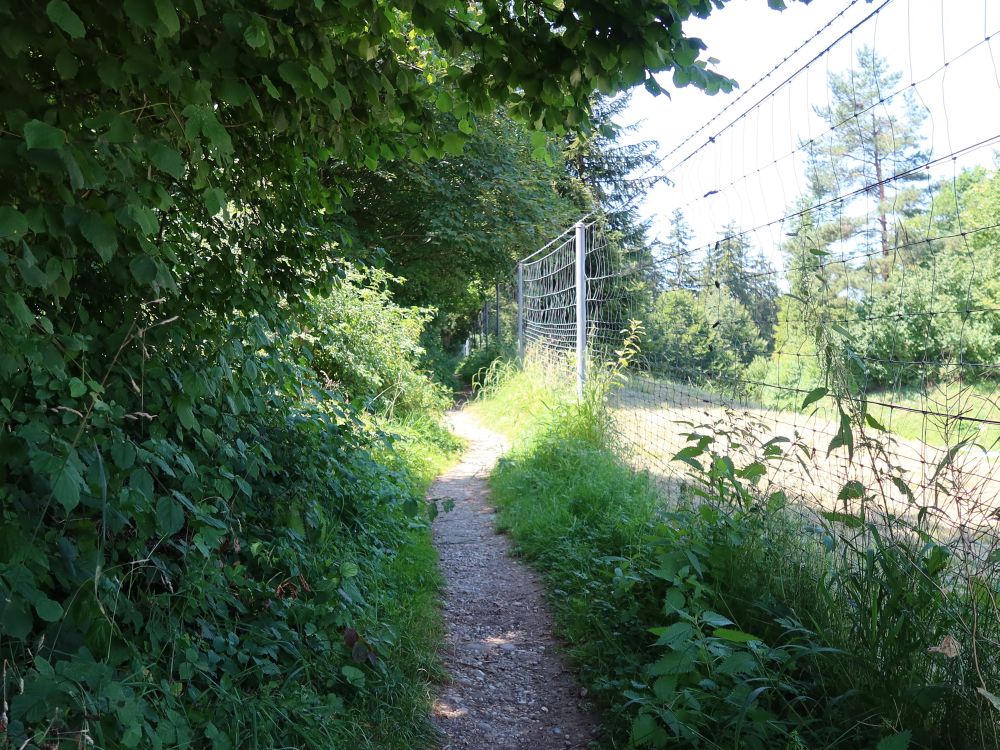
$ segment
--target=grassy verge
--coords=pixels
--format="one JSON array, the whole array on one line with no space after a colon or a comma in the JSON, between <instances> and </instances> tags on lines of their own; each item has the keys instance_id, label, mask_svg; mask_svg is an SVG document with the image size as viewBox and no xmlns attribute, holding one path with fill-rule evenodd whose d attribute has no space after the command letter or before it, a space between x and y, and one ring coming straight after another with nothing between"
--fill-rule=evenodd
<instances>
[{"instance_id":1,"label":"grassy verge","mask_svg":"<svg viewBox=\"0 0 1000 750\"><path fill-rule=\"evenodd\" d=\"M916 538L881 539L866 528L804 528L779 492L762 492L755 465L736 466L726 457L713 454L710 436L692 444L690 480L679 494L689 502L676 510L665 510L659 486L620 460L599 395L577 404L529 373L509 377L472 408L491 425L515 437L515 450L500 463L492 479L502 527L510 533L519 552L543 574L560 631L580 677L606 722L608 747L773 748L857 748L877 750L998 747L993 709L976 691L980 674L997 676L996 660L984 657L990 638L980 634L978 658L961 627L976 610L950 570L947 550Z\"/></svg>"},{"instance_id":2,"label":"grassy verge","mask_svg":"<svg viewBox=\"0 0 1000 750\"><path fill-rule=\"evenodd\" d=\"M434 746L437 738L429 722L433 685L445 676L437 658L443 644L443 629L440 612L440 588L442 583L429 527L420 514L399 535L396 548L370 551L381 558L378 588L367 592L367 624L374 629L372 637L391 651L358 693L359 699L349 707L339 733L339 746L370 750L394 749L403 750ZM380 427L395 437L376 457L388 470L397 472L401 483L420 509L431 482L457 458L462 444L434 417L420 416L384 423Z\"/></svg>"}]
</instances>

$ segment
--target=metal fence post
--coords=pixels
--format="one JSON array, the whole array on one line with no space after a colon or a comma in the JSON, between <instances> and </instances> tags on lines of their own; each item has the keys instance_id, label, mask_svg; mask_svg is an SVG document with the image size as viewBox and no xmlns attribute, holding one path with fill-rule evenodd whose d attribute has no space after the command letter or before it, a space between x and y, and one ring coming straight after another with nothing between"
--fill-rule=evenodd
<instances>
[{"instance_id":1,"label":"metal fence post","mask_svg":"<svg viewBox=\"0 0 1000 750\"><path fill-rule=\"evenodd\" d=\"M578 397L582 400L586 376L587 334L587 283L585 266L586 254L586 228L584 222L580 221L576 225L575 249L576 253L576 325L577 389Z\"/></svg>"},{"instance_id":2,"label":"metal fence post","mask_svg":"<svg viewBox=\"0 0 1000 750\"><path fill-rule=\"evenodd\" d=\"M483 344L484 348L489 347L489 327L490 329L489 320L489 302L484 302L481 315L481 321L483 337Z\"/></svg>"},{"instance_id":3,"label":"metal fence post","mask_svg":"<svg viewBox=\"0 0 1000 750\"><path fill-rule=\"evenodd\" d=\"M523 263L519 262L517 266L517 334L518 360L519 366L523 368L524 364L524 321L523 298Z\"/></svg>"},{"instance_id":4,"label":"metal fence post","mask_svg":"<svg viewBox=\"0 0 1000 750\"><path fill-rule=\"evenodd\" d=\"M498 345L500 344L501 330L500 294L500 285L498 282L495 286L495 327L496 341Z\"/></svg>"}]
</instances>

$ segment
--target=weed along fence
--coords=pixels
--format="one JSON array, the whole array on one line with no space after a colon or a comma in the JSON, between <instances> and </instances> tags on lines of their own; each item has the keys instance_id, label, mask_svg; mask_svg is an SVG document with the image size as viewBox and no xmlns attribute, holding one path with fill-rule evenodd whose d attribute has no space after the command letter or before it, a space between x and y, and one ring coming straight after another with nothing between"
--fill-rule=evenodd
<instances>
[{"instance_id":1,"label":"weed along fence","mask_svg":"<svg viewBox=\"0 0 1000 750\"><path fill-rule=\"evenodd\" d=\"M977 22L957 28L922 3L891 0L870 6L852 23L842 14L660 160L650 242L628 242L612 215L586 218L517 264L517 345L523 366L571 380L582 396L591 371L614 359L632 322L641 350L608 400L619 443L628 459L664 480L667 502L705 502L774 514L795 525L804 560L828 555L840 569L867 572L868 608L891 607L899 591L929 590L934 606L908 599L935 631L936 642L922 645L945 671L971 653L962 679L993 728L968 746L996 747L1000 684L1000 566L1000 158L999 8L982 0Z\"/></svg>"}]
</instances>

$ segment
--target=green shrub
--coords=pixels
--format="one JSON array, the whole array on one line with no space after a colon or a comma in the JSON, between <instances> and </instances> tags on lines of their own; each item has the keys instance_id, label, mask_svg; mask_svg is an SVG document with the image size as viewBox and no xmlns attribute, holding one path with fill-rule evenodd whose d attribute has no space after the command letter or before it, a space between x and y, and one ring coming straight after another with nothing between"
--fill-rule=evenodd
<instances>
[{"instance_id":1,"label":"green shrub","mask_svg":"<svg viewBox=\"0 0 1000 750\"><path fill-rule=\"evenodd\" d=\"M423 330L433 316L432 309L402 307L394 302L389 284L402 282L377 269L360 270L347 265L342 279L335 283L330 294L313 301L313 317L306 338L311 344L313 368L330 380L330 385L344 393L352 402L363 408L384 413L407 414L441 410L447 402L446 391L420 370L424 351L420 343Z\"/></svg>"}]
</instances>

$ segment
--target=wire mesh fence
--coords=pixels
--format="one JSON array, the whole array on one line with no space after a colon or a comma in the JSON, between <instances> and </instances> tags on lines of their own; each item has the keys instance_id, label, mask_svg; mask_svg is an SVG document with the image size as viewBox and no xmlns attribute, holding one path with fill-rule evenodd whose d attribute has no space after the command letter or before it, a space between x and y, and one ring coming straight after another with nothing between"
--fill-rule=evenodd
<instances>
[{"instance_id":1,"label":"wire mesh fence","mask_svg":"<svg viewBox=\"0 0 1000 750\"><path fill-rule=\"evenodd\" d=\"M628 247L606 219L585 220L519 264L522 358L582 380L586 368L613 356L631 319L642 323L641 354L609 404L629 458L676 488L690 483L700 438L711 435L713 452L732 458L734 468L754 466L752 482L764 504L777 499L801 526L804 556L832 535L853 545L860 566L873 546L910 550L911 577L927 577L929 548L948 559L946 582L956 637L976 658L967 682L981 692L998 691L1000 556L1000 175L1000 74L996 60L1000 9L988 0L970 0L959 10L932 9L927 2L887 0L872 7L851 3L720 113L668 151L657 167L671 184L656 200L669 208L652 219L659 238L651 247ZM996 724L992 733L975 746L997 746Z\"/></svg>"}]
</instances>

